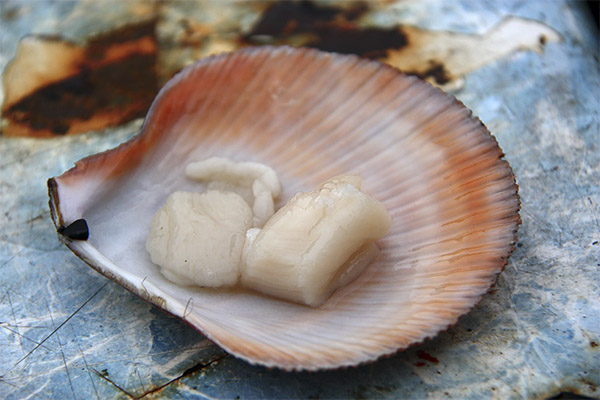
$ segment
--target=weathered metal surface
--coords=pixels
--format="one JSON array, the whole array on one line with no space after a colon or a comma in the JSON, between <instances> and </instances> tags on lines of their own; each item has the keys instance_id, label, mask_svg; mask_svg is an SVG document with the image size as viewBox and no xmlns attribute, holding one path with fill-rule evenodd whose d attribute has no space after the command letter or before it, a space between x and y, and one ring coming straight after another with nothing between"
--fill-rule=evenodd
<instances>
[{"instance_id":1,"label":"weathered metal surface","mask_svg":"<svg viewBox=\"0 0 600 400\"><path fill-rule=\"evenodd\" d=\"M0 138L0 398L112 398L178 396L185 398L375 398L547 398L565 390L598 398L600 378L600 211L600 87L597 34L582 3L533 1L529 2L416 2L378 3L386 11L368 15L362 22L390 26L400 23L429 32L456 32L472 37L485 34L509 18L535 21L535 26L557 35L557 40L540 40L538 52L514 49L464 72L461 84L450 88L493 131L513 168L520 187L523 224L519 231L519 244L491 292L454 327L419 346L371 364L343 370L311 373L288 373L251 366L228 355L186 325L166 315L94 272L57 241L47 205L46 178L60 174L82 157L114 146L136 133L140 119L115 129L47 139ZM14 56L18 39L28 33L62 33L75 39L106 28L106 18L87 26L74 17L93 2L18 2L0 1L0 69ZM242 15L230 2L221 9L217 2L187 3L165 2L157 30L163 53L182 57L172 68L211 51L212 45L225 49L230 42L225 29L216 38L202 37L197 10L204 10L207 23ZM165 39L178 32L170 22L185 14L189 15L191 42L197 40L201 47ZM148 9L132 7L114 11L112 16L140 18ZM238 26L249 31L258 19L249 17L221 27ZM66 29L63 16L73 21Z\"/></svg>"}]
</instances>

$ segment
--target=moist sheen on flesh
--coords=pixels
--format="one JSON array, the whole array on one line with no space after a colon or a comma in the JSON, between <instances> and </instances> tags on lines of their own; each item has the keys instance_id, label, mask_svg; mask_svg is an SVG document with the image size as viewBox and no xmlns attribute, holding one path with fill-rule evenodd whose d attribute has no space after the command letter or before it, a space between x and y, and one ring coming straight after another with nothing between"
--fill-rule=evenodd
<instances>
[{"instance_id":1,"label":"moist sheen on flesh","mask_svg":"<svg viewBox=\"0 0 600 400\"><path fill-rule=\"evenodd\" d=\"M229 160L216 157L188 165L186 173L189 178L208 181L208 191L204 193L175 192L156 214L152 222L146 245L153 262L159 265L164 276L177 284L210 287L234 286L240 283L245 287L286 300L317 307L324 303L334 290L354 280L380 253L375 242L386 234L391 225L391 219L383 205L360 190L362 177L349 175L335 177L323 183L313 191L298 194L273 215L273 198L281 191L274 170L257 163L235 163ZM253 196L244 197L244 188L251 188ZM269 207L262 206L260 202L269 203ZM257 225L257 213L261 222Z\"/></svg>"},{"instance_id":2,"label":"moist sheen on flesh","mask_svg":"<svg viewBox=\"0 0 600 400\"><path fill-rule=\"evenodd\" d=\"M175 192L168 199L166 203L155 215L151 223L146 243L146 248L153 262L161 267L161 272L170 280L180 285L193 285L211 287L233 286L237 283L239 276L239 265L246 232L252 225L252 211L242 197L234 193L210 190L203 193Z\"/></svg>"},{"instance_id":3,"label":"moist sheen on flesh","mask_svg":"<svg viewBox=\"0 0 600 400\"><path fill-rule=\"evenodd\" d=\"M257 291L292 301L314 306L320 306L337 287L354 279L380 252L373 242L384 236L391 226L391 218L381 203L360 191L361 178L357 176L338 176L322 184L314 191L298 194L271 217L262 230L251 230L246 241L241 272L242 285Z\"/></svg>"}]
</instances>

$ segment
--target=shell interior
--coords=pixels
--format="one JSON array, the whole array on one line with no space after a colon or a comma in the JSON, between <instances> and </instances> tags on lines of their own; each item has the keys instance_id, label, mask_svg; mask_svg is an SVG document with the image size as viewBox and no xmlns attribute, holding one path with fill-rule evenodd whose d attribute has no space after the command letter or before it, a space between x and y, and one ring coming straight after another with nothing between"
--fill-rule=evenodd
<instances>
[{"instance_id":1,"label":"shell interior","mask_svg":"<svg viewBox=\"0 0 600 400\"><path fill-rule=\"evenodd\" d=\"M157 96L138 135L117 148L79 161L74 168L49 181L52 214L57 228L84 217L91 231L87 242L61 238L82 259L103 274L170 313L183 318L229 352L252 363L289 369L310 370L355 365L389 354L438 334L470 309L489 288L513 249L519 218L519 201L514 176L495 140L471 112L451 96L418 79L407 76L379 62L313 50L265 46L202 59L173 77ZM279 207L299 191L311 190L324 180L339 174L363 175L363 190L383 203L394 220L389 234L379 242L382 253L357 280L337 291L321 308L311 308L244 291L179 287L163 278L143 247L151 217L175 190L203 191L202 185L185 179L186 164L214 156L265 163L276 170L284 187Z\"/></svg>"}]
</instances>

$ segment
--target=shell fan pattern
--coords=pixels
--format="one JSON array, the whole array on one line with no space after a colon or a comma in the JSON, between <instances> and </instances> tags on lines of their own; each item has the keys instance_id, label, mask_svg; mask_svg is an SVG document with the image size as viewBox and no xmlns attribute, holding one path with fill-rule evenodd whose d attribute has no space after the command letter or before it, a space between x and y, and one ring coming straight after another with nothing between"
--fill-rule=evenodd
<instances>
[{"instance_id":1,"label":"shell fan pattern","mask_svg":"<svg viewBox=\"0 0 600 400\"><path fill-rule=\"evenodd\" d=\"M496 141L479 120L455 98L424 82L376 61L306 49L263 46L205 58L184 69L166 84L153 102L140 133L119 147L84 159L62 175L49 180L50 204L54 222L58 230L81 218L89 225L89 240L73 240L61 234L61 241L93 268L166 311L186 321L230 353L252 363L289 370L314 370L356 365L390 354L436 335L469 311L490 287L515 246L520 206L515 179ZM363 176L363 191L382 202L394 220L389 234L380 241L381 254L357 280L339 290L321 307L313 308L274 299L248 291L179 287L163 278L143 247L153 214L175 190L199 191L199 184L185 179L186 164L214 156L264 163L277 171L284 188L277 207L282 206L297 192L310 190L330 177L346 173Z\"/></svg>"}]
</instances>

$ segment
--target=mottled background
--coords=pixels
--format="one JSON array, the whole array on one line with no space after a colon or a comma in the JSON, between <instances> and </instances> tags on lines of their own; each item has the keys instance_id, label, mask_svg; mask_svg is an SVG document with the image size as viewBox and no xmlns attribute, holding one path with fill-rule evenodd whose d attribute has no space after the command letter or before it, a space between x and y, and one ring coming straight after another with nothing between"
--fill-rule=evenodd
<instances>
[{"instance_id":1,"label":"mottled background","mask_svg":"<svg viewBox=\"0 0 600 400\"><path fill-rule=\"evenodd\" d=\"M0 398L139 398L143 397L222 398L539 398L566 397L565 392L597 398L600 379L600 212L600 88L598 31L585 2L545 1L379 1L375 2L63 1L5 1L0 1L0 67L4 72L0 101L2 105L0 151ZM497 138L518 179L522 204L518 246L490 293L453 327L425 343L368 365L343 370L309 373L289 373L252 366L227 354L191 328L170 317L93 271L58 242L47 205L46 180L67 170L77 159L115 146L135 134L156 91L172 74L199 57L244 46L266 44L302 45L378 59L448 90L475 112Z\"/></svg>"}]
</instances>

